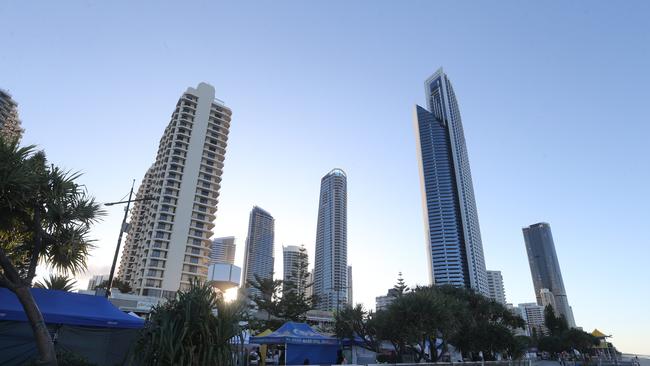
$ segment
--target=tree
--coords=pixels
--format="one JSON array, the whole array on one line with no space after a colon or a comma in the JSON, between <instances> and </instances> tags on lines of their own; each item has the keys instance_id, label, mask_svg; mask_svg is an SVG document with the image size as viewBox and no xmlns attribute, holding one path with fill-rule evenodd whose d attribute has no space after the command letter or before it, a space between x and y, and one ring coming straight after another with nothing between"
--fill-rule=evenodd
<instances>
[{"instance_id":1,"label":"tree","mask_svg":"<svg viewBox=\"0 0 650 366\"><path fill-rule=\"evenodd\" d=\"M149 320L137 342L134 357L135 364L196 366L201 365L220 365L224 366L242 364L243 351L234 352L239 345L243 345L243 328L239 325L244 315L245 305L240 301L226 303L220 295L208 284L192 280L189 290L177 292L175 298L153 308Z\"/></svg>"},{"instance_id":2,"label":"tree","mask_svg":"<svg viewBox=\"0 0 650 366\"><path fill-rule=\"evenodd\" d=\"M556 316L553 307L550 305L546 305L544 312L544 319L546 328L549 330L550 335L555 336L560 336L569 329L568 324L564 316L565 315Z\"/></svg>"},{"instance_id":3,"label":"tree","mask_svg":"<svg viewBox=\"0 0 650 366\"><path fill-rule=\"evenodd\" d=\"M60 290L68 292L73 290L76 284L76 281L68 276L55 274L50 274L48 278L44 279L43 282L38 282L33 286L36 288L41 288L53 290Z\"/></svg>"},{"instance_id":4,"label":"tree","mask_svg":"<svg viewBox=\"0 0 650 366\"><path fill-rule=\"evenodd\" d=\"M36 152L34 146L21 147L15 142L8 143L0 138L0 286L7 288L17 296L33 329L41 364L56 365L56 357L53 344L40 311L30 291L37 266L41 261L61 273L74 275L86 270L86 257L93 246L88 236L91 225L97 221L103 213L98 203L86 193L84 187L76 182L81 174L66 172L53 165L48 166L44 152Z\"/></svg>"},{"instance_id":5,"label":"tree","mask_svg":"<svg viewBox=\"0 0 650 366\"><path fill-rule=\"evenodd\" d=\"M126 293L124 294L132 293L133 290L129 283L121 280L118 278L114 278L113 281L112 286L113 288L117 288L121 293ZM94 288L96 289L107 289L108 285L108 280L104 281L99 285Z\"/></svg>"},{"instance_id":6,"label":"tree","mask_svg":"<svg viewBox=\"0 0 650 366\"><path fill-rule=\"evenodd\" d=\"M394 285L393 289L393 293L395 297L400 297L404 295L406 293L410 291L409 287L406 284L402 276L402 272L399 272L398 275L397 283Z\"/></svg>"},{"instance_id":7,"label":"tree","mask_svg":"<svg viewBox=\"0 0 650 366\"><path fill-rule=\"evenodd\" d=\"M280 326L282 323L277 316L280 312L280 295L283 283L281 280L275 280L261 277L256 274L254 276L254 280L249 282L248 284L251 288L248 294L249 298L253 301L258 310L266 312L267 319L259 324L260 325L254 324L254 328L270 328L274 329Z\"/></svg>"},{"instance_id":8,"label":"tree","mask_svg":"<svg viewBox=\"0 0 650 366\"><path fill-rule=\"evenodd\" d=\"M253 301L258 310L264 311L267 316L266 320L262 321L251 319L254 329L275 329L282 325L285 321L293 321L302 322L306 320L306 312L313 308L314 301L314 297L306 298L304 291L299 291L299 289L293 281L287 281L267 279L255 275L254 280L249 282L249 286L253 289L248 294L249 298ZM306 287L307 276L304 276L305 286Z\"/></svg>"},{"instance_id":9,"label":"tree","mask_svg":"<svg viewBox=\"0 0 650 366\"><path fill-rule=\"evenodd\" d=\"M377 337L378 334L376 324L373 320L374 313L371 311L366 311L361 304L357 304L355 307L347 306L339 312L335 314L335 334L340 339L361 340L366 348L378 352L380 343Z\"/></svg>"},{"instance_id":10,"label":"tree","mask_svg":"<svg viewBox=\"0 0 650 366\"><path fill-rule=\"evenodd\" d=\"M548 329L550 334L539 339L539 350L546 351L554 354L564 351L570 351L575 349L583 353L587 353L589 349L598 344L598 340L594 336L579 329L573 328L569 328L566 320L563 315L557 316L551 306L547 305L544 312L545 318L545 324Z\"/></svg>"}]
</instances>

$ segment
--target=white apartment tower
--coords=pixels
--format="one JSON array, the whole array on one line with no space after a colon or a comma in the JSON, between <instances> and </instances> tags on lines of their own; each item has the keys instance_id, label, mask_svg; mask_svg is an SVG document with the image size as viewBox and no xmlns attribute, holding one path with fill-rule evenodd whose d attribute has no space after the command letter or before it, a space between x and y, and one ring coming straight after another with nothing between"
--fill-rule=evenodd
<instances>
[{"instance_id":1,"label":"white apartment tower","mask_svg":"<svg viewBox=\"0 0 650 366\"><path fill-rule=\"evenodd\" d=\"M155 162L146 173L137 194L137 198L149 197L153 200L135 202L131 214L131 220L118 274L120 279L129 282L136 294L147 296L170 297L177 291L188 287L192 279L203 279L207 276L215 216L232 112L223 102L215 98L215 90L210 84L201 83L195 88L188 88L180 98L160 141Z\"/></svg>"},{"instance_id":2,"label":"white apartment tower","mask_svg":"<svg viewBox=\"0 0 650 366\"><path fill-rule=\"evenodd\" d=\"M505 291L501 271L486 270L487 276L488 296L498 302L505 305L506 303Z\"/></svg>"},{"instance_id":3,"label":"white apartment tower","mask_svg":"<svg viewBox=\"0 0 650 366\"><path fill-rule=\"evenodd\" d=\"M299 293L305 294L309 274L307 270L308 264L308 255L304 246L288 245L290 246L283 246L283 279L285 282L283 286L283 293L294 288L298 290Z\"/></svg>"},{"instance_id":4,"label":"white apartment tower","mask_svg":"<svg viewBox=\"0 0 650 366\"><path fill-rule=\"evenodd\" d=\"M216 238L212 240L212 244L210 256L210 264L220 263L225 264L234 264L235 253L236 251L235 238L233 235L228 237L224 237Z\"/></svg>"}]
</instances>

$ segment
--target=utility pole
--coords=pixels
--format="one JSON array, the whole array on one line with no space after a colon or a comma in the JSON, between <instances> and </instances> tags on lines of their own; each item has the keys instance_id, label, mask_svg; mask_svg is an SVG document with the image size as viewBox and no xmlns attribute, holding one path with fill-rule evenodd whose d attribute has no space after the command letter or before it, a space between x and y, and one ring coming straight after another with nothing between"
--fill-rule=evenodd
<instances>
[{"instance_id":1,"label":"utility pole","mask_svg":"<svg viewBox=\"0 0 650 366\"><path fill-rule=\"evenodd\" d=\"M122 204L126 203L127 205L124 211L124 215L119 234L116 248L110 272L106 291L105 292L105 297L109 299L114 278L114 274L121 244L123 234L125 230L127 222L128 213L130 206L131 202L154 200L150 197L146 197L138 199L132 199L134 189L135 179L133 179L132 186L129 195L128 201L122 201L107 203L103 204L106 206L111 206L117 204Z\"/></svg>"}]
</instances>

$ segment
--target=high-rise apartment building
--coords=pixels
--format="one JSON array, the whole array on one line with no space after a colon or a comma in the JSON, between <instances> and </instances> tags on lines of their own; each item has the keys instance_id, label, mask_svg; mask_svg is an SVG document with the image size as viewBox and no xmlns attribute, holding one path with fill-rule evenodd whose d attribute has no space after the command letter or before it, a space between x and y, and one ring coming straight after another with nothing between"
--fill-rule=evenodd
<instances>
[{"instance_id":1,"label":"high-rise apartment building","mask_svg":"<svg viewBox=\"0 0 650 366\"><path fill-rule=\"evenodd\" d=\"M23 131L18 114L17 103L12 98L10 94L0 88L0 136L7 141L20 141Z\"/></svg>"},{"instance_id":2,"label":"high-rise apartment building","mask_svg":"<svg viewBox=\"0 0 650 366\"><path fill-rule=\"evenodd\" d=\"M572 310L569 304L551 231L549 223L537 223L522 229L524 237L535 293L538 305L544 305L542 289L547 289L553 294L554 301L545 300L550 304L555 303L554 310L557 315L563 315L570 327L576 327Z\"/></svg>"},{"instance_id":3,"label":"high-rise apartment building","mask_svg":"<svg viewBox=\"0 0 650 366\"><path fill-rule=\"evenodd\" d=\"M225 264L234 264L235 253L236 249L235 241L235 237L231 236L226 237L222 237L213 239L211 248L210 257L210 264L220 263Z\"/></svg>"},{"instance_id":4,"label":"high-rise apartment building","mask_svg":"<svg viewBox=\"0 0 650 366\"><path fill-rule=\"evenodd\" d=\"M172 296L178 290L187 288L192 279L206 279L216 210L232 112L223 102L215 98L215 89L210 85L201 82L196 88L188 88L180 98L160 141L155 162L146 173L137 193L137 198L147 197L152 199L135 203L131 212L131 220L118 274L121 279L127 281L138 295L164 297Z\"/></svg>"},{"instance_id":5,"label":"high-rise apartment building","mask_svg":"<svg viewBox=\"0 0 650 366\"><path fill-rule=\"evenodd\" d=\"M528 331L530 335L537 333L538 335L547 334L548 331L545 325L544 311L544 307L535 303L523 303L518 305L519 310L522 317L527 325Z\"/></svg>"},{"instance_id":6,"label":"high-rise apartment building","mask_svg":"<svg viewBox=\"0 0 650 366\"><path fill-rule=\"evenodd\" d=\"M321 179L316 241L315 250L314 285L313 293L319 300L316 309L330 311L339 309L347 303L348 274L347 269L347 176L341 169L333 169Z\"/></svg>"},{"instance_id":7,"label":"high-rise apartment building","mask_svg":"<svg viewBox=\"0 0 650 366\"><path fill-rule=\"evenodd\" d=\"M283 287L283 292L296 289L298 293L305 294L309 274L307 270L308 266L308 255L304 246L291 246L283 246L283 278L284 282Z\"/></svg>"},{"instance_id":8,"label":"high-rise apartment building","mask_svg":"<svg viewBox=\"0 0 650 366\"><path fill-rule=\"evenodd\" d=\"M253 293L258 292L254 289L250 288L249 284L256 280L256 276L262 279L273 279L274 261L274 218L266 211L259 207L255 206L251 211L249 218L249 224L245 250L243 280L242 287L249 288Z\"/></svg>"},{"instance_id":9,"label":"high-rise apartment building","mask_svg":"<svg viewBox=\"0 0 650 366\"><path fill-rule=\"evenodd\" d=\"M426 81L425 86L428 110L416 105L414 117L418 160L422 195L426 242L427 260L431 283L439 285L446 284L461 287L472 288L483 294L488 294L486 269L467 149L458 104L451 84L446 74L440 69Z\"/></svg>"},{"instance_id":10,"label":"high-rise apartment building","mask_svg":"<svg viewBox=\"0 0 650 366\"><path fill-rule=\"evenodd\" d=\"M506 304L505 291L501 271L495 271L489 270L487 272L488 293L488 297L489 297L502 304Z\"/></svg>"}]
</instances>

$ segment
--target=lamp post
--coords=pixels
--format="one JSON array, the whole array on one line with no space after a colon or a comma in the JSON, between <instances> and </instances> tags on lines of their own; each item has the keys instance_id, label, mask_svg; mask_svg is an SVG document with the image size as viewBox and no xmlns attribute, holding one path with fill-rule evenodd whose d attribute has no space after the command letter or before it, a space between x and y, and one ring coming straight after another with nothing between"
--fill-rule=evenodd
<instances>
[{"instance_id":1,"label":"lamp post","mask_svg":"<svg viewBox=\"0 0 650 366\"><path fill-rule=\"evenodd\" d=\"M118 257L122 239L123 233L124 233L130 205L131 202L153 200L153 197L146 197L138 199L132 199L135 181L134 178L132 185L129 195L128 201L122 201L106 203L103 205L108 206L127 203L124 213L124 215L119 234L116 248L108 280L107 287L105 294L106 299L110 297L114 276L115 269Z\"/></svg>"}]
</instances>

